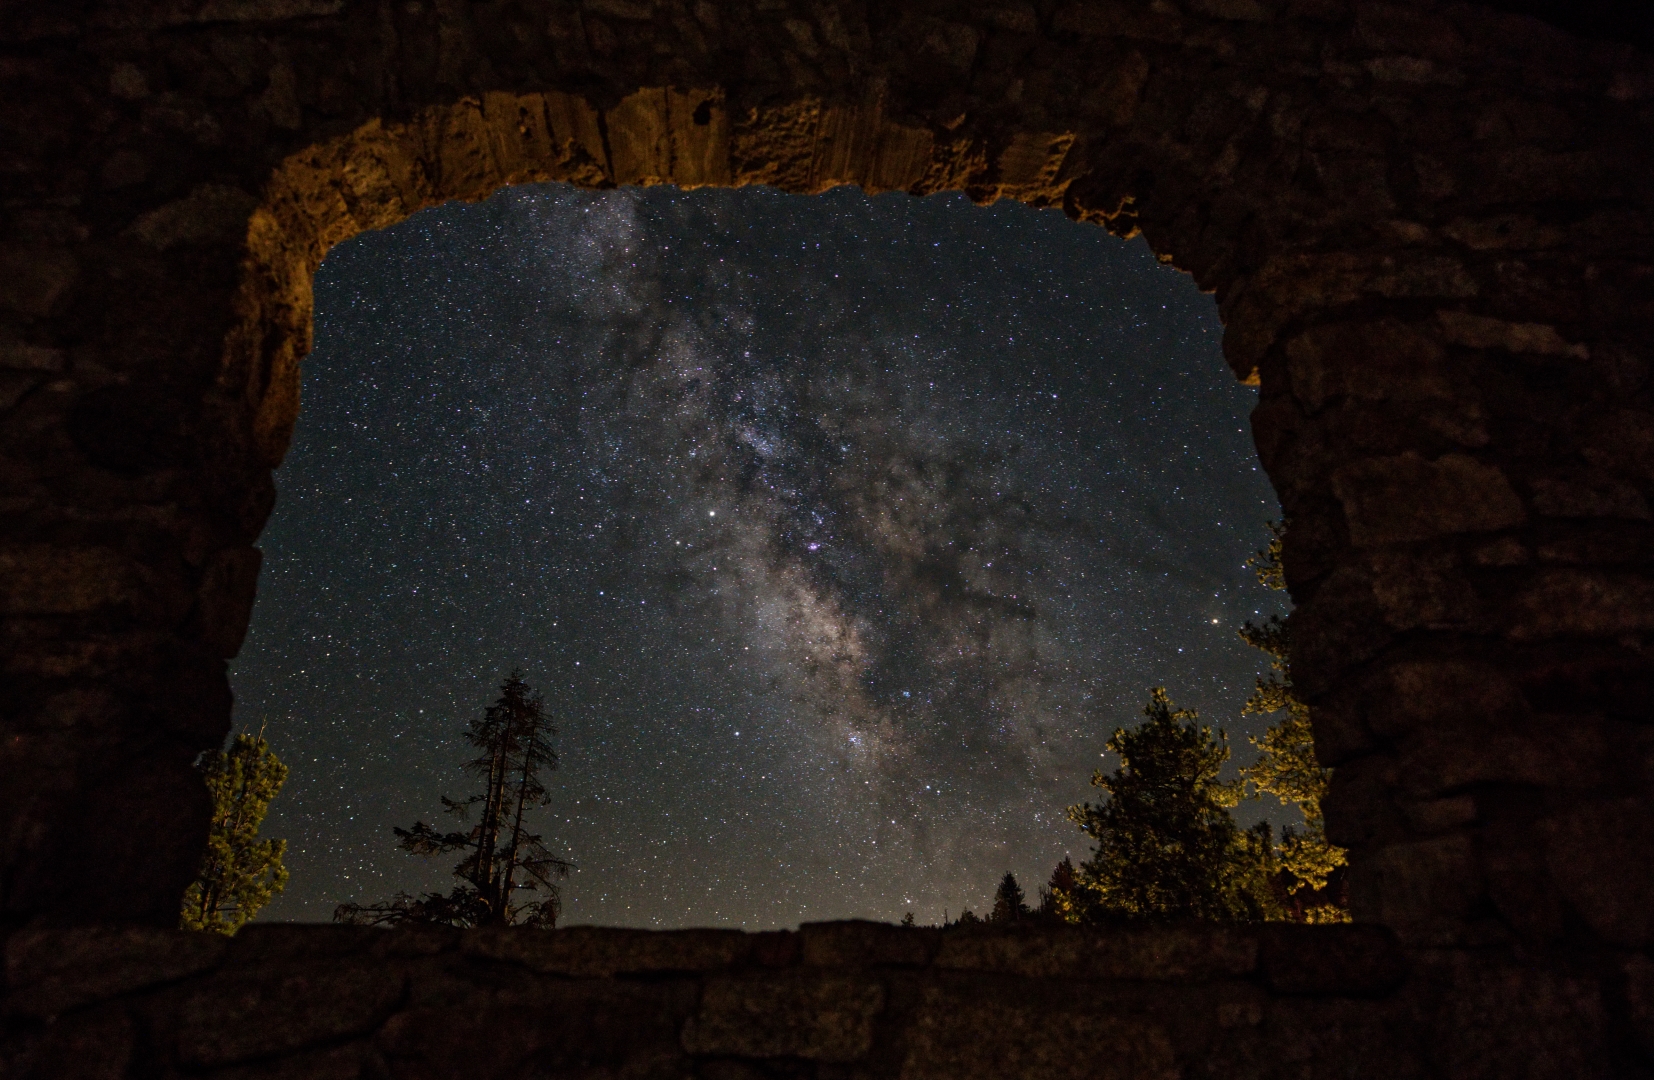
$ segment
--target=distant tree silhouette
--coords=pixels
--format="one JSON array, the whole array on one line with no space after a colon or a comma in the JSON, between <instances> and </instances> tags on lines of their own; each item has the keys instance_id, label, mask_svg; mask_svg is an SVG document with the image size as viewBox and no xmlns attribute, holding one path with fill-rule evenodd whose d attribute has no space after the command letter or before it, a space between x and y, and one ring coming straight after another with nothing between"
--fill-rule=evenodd
<instances>
[{"instance_id":1,"label":"distant tree silhouette","mask_svg":"<svg viewBox=\"0 0 1654 1080\"><path fill-rule=\"evenodd\" d=\"M455 851L466 852L453 874L462 881L447 895L427 893L417 899L404 892L381 904L343 904L335 911L334 920L352 924L428 923L464 927L520 925L553 928L560 913L560 892L553 879L566 875L572 864L550 854L541 836L529 831L528 810L547 804L548 794L538 775L556 768L558 757L549 740L556 730L545 714L544 702L515 671L502 685L500 697L466 732L467 741L481 753L464 767L485 784L483 792L460 802L441 797L445 810L463 819L477 808L478 821L469 831L443 833L421 821L393 832L408 852L427 858ZM522 904L517 893L532 892L540 899Z\"/></svg>"},{"instance_id":2,"label":"distant tree silhouette","mask_svg":"<svg viewBox=\"0 0 1654 1080\"><path fill-rule=\"evenodd\" d=\"M260 840L259 829L270 805L284 784L289 771L271 750L261 731L260 735L239 734L227 752L214 752L203 761L206 786L214 804L206 847L197 879L184 891L179 926L187 930L210 931L231 935L281 892L289 877L282 860L286 848L284 840Z\"/></svg>"},{"instance_id":3,"label":"distant tree silhouette","mask_svg":"<svg viewBox=\"0 0 1654 1080\"><path fill-rule=\"evenodd\" d=\"M1106 746L1121 758L1121 766L1109 775L1096 771L1091 783L1108 794L1102 804L1070 806L1068 816L1098 842L1092 857L1078 870L1072 918L1087 921L1124 917L1183 916L1211 919L1259 919L1273 913L1267 875L1273 870L1273 847L1267 822L1247 832L1240 830L1229 811L1241 797L1242 783L1219 780L1220 770L1230 757L1225 735L1201 724L1193 710L1175 709L1164 688L1154 688L1145 711L1148 721L1134 729L1116 729Z\"/></svg>"},{"instance_id":4,"label":"distant tree silhouette","mask_svg":"<svg viewBox=\"0 0 1654 1080\"><path fill-rule=\"evenodd\" d=\"M1026 921L1033 913L1025 902L1024 893L1011 872L1007 872L1001 880L996 890L994 904L987 921L992 923L1008 925Z\"/></svg>"},{"instance_id":5,"label":"distant tree silhouette","mask_svg":"<svg viewBox=\"0 0 1654 1080\"><path fill-rule=\"evenodd\" d=\"M1260 737L1250 740L1262 753L1257 763L1242 772L1256 792L1270 794L1299 809L1303 818L1303 830L1288 825L1275 852L1279 867L1275 881L1285 918L1307 922L1348 921L1347 900L1343 894L1345 852L1328 841L1321 807L1332 771L1321 766L1315 755L1309 707L1296 696L1290 675L1290 622L1273 615L1261 626L1248 621L1240 632L1244 641L1271 656L1271 673L1257 680L1255 691L1244 706L1244 714L1285 714ZM1261 584L1280 591L1286 588L1281 556L1286 523L1270 523L1271 539L1267 547L1249 560Z\"/></svg>"}]
</instances>

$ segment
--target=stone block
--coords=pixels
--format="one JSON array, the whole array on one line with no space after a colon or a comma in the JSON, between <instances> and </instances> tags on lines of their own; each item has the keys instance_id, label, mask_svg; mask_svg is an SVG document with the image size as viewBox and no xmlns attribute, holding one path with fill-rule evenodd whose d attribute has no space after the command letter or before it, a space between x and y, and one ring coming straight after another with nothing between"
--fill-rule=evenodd
<instances>
[{"instance_id":1,"label":"stone block","mask_svg":"<svg viewBox=\"0 0 1654 1080\"><path fill-rule=\"evenodd\" d=\"M474 970L455 987L465 989L439 1006L416 1006L397 1013L387 1021L374 1041L388 1067L372 1077L394 1076L401 1080L450 1080L455 1077L602 1077L679 1080L690 1073L679 1042L680 1029L695 1008L698 986L687 980L582 979L502 977L500 971Z\"/></svg>"},{"instance_id":2,"label":"stone block","mask_svg":"<svg viewBox=\"0 0 1654 1080\"><path fill-rule=\"evenodd\" d=\"M1334 399L1344 397L1368 401L1405 401L1450 400L1455 391L1447 376L1444 351L1434 335L1392 318L1362 323L1339 323L1314 328L1289 340L1286 345L1289 376L1294 394L1312 414Z\"/></svg>"},{"instance_id":3,"label":"stone block","mask_svg":"<svg viewBox=\"0 0 1654 1080\"><path fill-rule=\"evenodd\" d=\"M1522 95L1512 95L1487 105L1476 118L1473 134L1476 141L1491 144L1507 144L1526 143L1556 147L1564 145L1578 132L1576 122L1567 110L1555 104Z\"/></svg>"},{"instance_id":4,"label":"stone block","mask_svg":"<svg viewBox=\"0 0 1654 1080\"><path fill-rule=\"evenodd\" d=\"M1063 1003L1034 999L1014 988L949 983L927 989L917 1019L908 1035L908 1049L900 1080L1130 1080L1177 1080L1181 1077L1172 1037L1158 1016L1145 1010L1111 1007L1090 994Z\"/></svg>"},{"instance_id":5,"label":"stone block","mask_svg":"<svg viewBox=\"0 0 1654 1080\"><path fill-rule=\"evenodd\" d=\"M1333 773L1323 805L1327 834L1334 843L1347 848L1364 848L1407 835L1395 798L1400 782L1399 764L1393 753L1368 754L1339 764Z\"/></svg>"},{"instance_id":6,"label":"stone block","mask_svg":"<svg viewBox=\"0 0 1654 1080\"><path fill-rule=\"evenodd\" d=\"M1441 998L1427 1037L1436 1074L1460 1080L1505 1080L1515 1076L1542 1078L1605 1077L1619 1075L1607 1057L1604 1010L1600 986L1594 981L1532 964L1521 966L1484 960L1466 951L1445 960L1431 978Z\"/></svg>"},{"instance_id":7,"label":"stone block","mask_svg":"<svg viewBox=\"0 0 1654 1080\"><path fill-rule=\"evenodd\" d=\"M706 983L698 1012L683 1029L682 1047L691 1054L762 1058L791 1057L823 1062L848 1063L862 1059L872 1047L874 1020L885 1005L885 989L880 982L860 976L821 973L807 968L738 976L715 976Z\"/></svg>"},{"instance_id":8,"label":"stone block","mask_svg":"<svg viewBox=\"0 0 1654 1080\"><path fill-rule=\"evenodd\" d=\"M1057 34L1093 38L1119 37L1181 44L1187 35L1183 19L1170 7L1159 7L1122 3L1116 0L1067 5L1058 9L1052 17L1052 28Z\"/></svg>"},{"instance_id":9,"label":"stone block","mask_svg":"<svg viewBox=\"0 0 1654 1080\"><path fill-rule=\"evenodd\" d=\"M1211 18L1229 21L1261 23L1271 21L1271 10L1258 0L1192 0L1191 6L1198 12Z\"/></svg>"},{"instance_id":10,"label":"stone block","mask_svg":"<svg viewBox=\"0 0 1654 1080\"><path fill-rule=\"evenodd\" d=\"M981 10L983 16L989 24L1001 30L1017 34L1032 35L1039 31L1039 16L1033 6L1027 3L1006 3L997 5L985 5Z\"/></svg>"},{"instance_id":11,"label":"stone block","mask_svg":"<svg viewBox=\"0 0 1654 1080\"><path fill-rule=\"evenodd\" d=\"M0 1038L0 1068L4 1075L38 1080L125 1080L132 1075L138 1031L127 1011L118 1005L107 1005L59 1019L47 1027L27 1050L15 1056L15 1048Z\"/></svg>"},{"instance_id":12,"label":"stone block","mask_svg":"<svg viewBox=\"0 0 1654 1080\"><path fill-rule=\"evenodd\" d=\"M1456 69L1442 66L1426 58L1407 56L1387 56L1370 59L1362 65L1376 82L1403 83L1423 85L1460 86L1467 80L1464 73Z\"/></svg>"},{"instance_id":13,"label":"stone block","mask_svg":"<svg viewBox=\"0 0 1654 1080\"><path fill-rule=\"evenodd\" d=\"M1394 844L1363 854L1353 862L1350 875L1351 912L1357 920L1383 924L1397 932L1405 943L1418 945L1449 944L1456 940L1463 920L1485 891L1471 838L1461 833L1421 841Z\"/></svg>"},{"instance_id":14,"label":"stone block","mask_svg":"<svg viewBox=\"0 0 1654 1080\"><path fill-rule=\"evenodd\" d=\"M1395 935L1383 926L1353 924L1316 926L1287 924L1267 924L1260 932L1259 969L1265 985L1276 994L1348 997L1377 997L1391 992L1405 979L1409 967Z\"/></svg>"},{"instance_id":15,"label":"stone block","mask_svg":"<svg viewBox=\"0 0 1654 1080\"><path fill-rule=\"evenodd\" d=\"M1633 1036L1646 1054L1654 1055L1654 960L1645 955L1635 954L1626 957L1622 965L1625 981L1625 994L1628 1017Z\"/></svg>"},{"instance_id":16,"label":"stone block","mask_svg":"<svg viewBox=\"0 0 1654 1080\"><path fill-rule=\"evenodd\" d=\"M1332 475L1332 489L1343 505L1352 543L1364 547L1428 540L1447 535L1499 530L1521 524L1526 517L1521 501L1500 469L1462 454L1448 454L1432 461L1412 451L1400 455L1370 459L1342 468Z\"/></svg>"},{"instance_id":17,"label":"stone block","mask_svg":"<svg viewBox=\"0 0 1654 1080\"><path fill-rule=\"evenodd\" d=\"M57 247L8 243L0 245L0 309L36 317L44 317L59 313L79 277L79 262L70 251Z\"/></svg>"},{"instance_id":18,"label":"stone block","mask_svg":"<svg viewBox=\"0 0 1654 1080\"><path fill-rule=\"evenodd\" d=\"M1640 574L1599 572L1577 569L1549 569L1533 575L1515 593L1506 619L1507 635L1520 642L1567 635L1606 637L1612 638L1654 630L1654 580Z\"/></svg>"},{"instance_id":19,"label":"stone block","mask_svg":"<svg viewBox=\"0 0 1654 1080\"><path fill-rule=\"evenodd\" d=\"M31 344L13 339L0 339L0 369L48 374L54 374L64 371L66 361L64 350Z\"/></svg>"},{"instance_id":20,"label":"stone block","mask_svg":"<svg viewBox=\"0 0 1654 1080\"><path fill-rule=\"evenodd\" d=\"M32 391L44 381L41 377L27 372L0 370L0 416L9 411L26 397Z\"/></svg>"},{"instance_id":21,"label":"stone block","mask_svg":"<svg viewBox=\"0 0 1654 1080\"><path fill-rule=\"evenodd\" d=\"M1595 472L1575 472L1570 474L1537 477L1531 484L1532 504L1536 514L1542 516L1568 518L1612 518L1643 521L1654 520L1647 499L1636 487L1611 475Z\"/></svg>"},{"instance_id":22,"label":"stone block","mask_svg":"<svg viewBox=\"0 0 1654 1080\"><path fill-rule=\"evenodd\" d=\"M6 940L6 1011L15 1015L47 1017L205 972L220 964L229 942L221 935L130 927L58 930L29 929L16 932Z\"/></svg>"},{"instance_id":23,"label":"stone block","mask_svg":"<svg viewBox=\"0 0 1654 1080\"><path fill-rule=\"evenodd\" d=\"M238 245L246 242L249 220L258 203L255 197L239 189L223 185L206 184L197 187L184 198L147 212L136 219L130 229L131 234L151 247L164 251L174 248L214 244Z\"/></svg>"},{"instance_id":24,"label":"stone block","mask_svg":"<svg viewBox=\"0 0 1654 1080\"><path fill-rule=\"evenodd\" d=\"M1479 813L1475 798L1467 793L1445 797L1420 800L1398 800L1397 805L1411 832L1420 836L1432 836L1457 831L1475 822Z\"/></svg>"},{"instance_id":25,"label":"stone block","mask_svg":"<svg viewBox=\"0 0 1654 1080\"><path fill-rule=\"evenodd\" d=\"M1299 695L1312 703L1341 686L1340 676L1376 656L1398 635L1375 597L1371 564L1364 560L1337 567L1327 574L1317 590L1293 612L1293 676Z\"/></svg>"},{"instance_id":26,"label":"stone block","mask_svg":"<svg viewBox=\"0 0 1654 1080\"><path fill-rule=\"evenodd\" d=\"M1474 717L1479 728L1497 726L1527 717L1531 711L1516 681L1503 669L1489 663L1471 659L1418 659L1390 661L1376 678L1383 690L1374 694L1366 719L1376 733L1393 739L1427 726L1461 723Z\"/></svg>"},{"instance_id":27,"label":"stone block","mask_svg":"<svg viewBox=\"0 0 1654 1080\"><path fill-rule=\"evenodd\" d=\"M1654 804L1645 798L1632 797L1591 803L1541 822L1539 829L1551 875L1564 898L1603 941L1619 947L1646 948L1654 944L1654 862L1648 855L1654 848Z\"/></svg>"},{"instance_id":28,"label":"stone block","mask_svg":"<svg viewBox=\"0 0 1654 1080\"><path fill-rule=\"evenodd\" d=\"M1478 294L1480 287L1456 258L1435 254L1302 253L1278 256L1266 263L1224 307L1225 334L1224 353L1232 368L1241 373L1257 367L1281 329L1301 313L1345 307L1366 296L1392 299L1427 298L1468 298Z\"/></svg>"},{"instance_id":29,"label":"stone block","mask_svg":"<svg viewBox=\"0 0 1654 1080\"><path fill-rule=\"evenodd\" d=\"M327 964L343 958L372 953L375 946L392 939L386 931L378 928L332 924L261 923L255 922L238 931L232 940L228 959L231 964L240 967L264 966L286 962Z\"/></svg>"},{"instance_id":30,"label":"stone block","mask_svg":"<svg viewBox=\"0 0 1654 1080\"><path fill-rule=\"evenodd\" d=\"M306 1052L251 1064L216 1070L212 1073L213 1080L375 1080L389 1073L377 1051L366 1042L355 1042L344 1046Z\"/></svg>"},{"instance_id":31,"label":"stone block","mask_svg":"<svg viewBox=\"0 0 1654 1080\"><path fill-rule=\"evenodd\" d=\"M1654 413L1628 409L1613 409L1604 414L1592 417L1588 428L1584 457L1599 468L1618 471L1647 480L1654 480Z\"/></svg>"},{"instance_id":32,"label":"stone block","mask_svg":"<svg viewBox=\"0 0 1654 1080\"><path fill-rule=\"evenodd\" d=\"M969 71L976 56L980 41L980 34L975 27L966 24L938 19L925 19L922 23L924 34L918 41L918 54L929 56L960 72Z\"/></svg>"},{"instance_id":33,"label":"stone block","mask_svg":"<svg viewBox=\"0 0 1654 1080\"><path fill-rule=\"evenodd\" d=\"M1469 166L1478 176L1487 178L1481 193L1490 200L1508 205L1555 200L1576 200L1589 204L1624 196L1636 187L1634 158L1606 144L1583 150L1552 151L1525 144L1473 155Z\"/></svg>"},{"instance_id":34,"label":"stone block","mask_svg":"<svg viewBox=\"0 0 1654 1080\"><path fill-rule=\"evenodd\" d=\"M1445 340L1453 344L1476 349L1501 349L1509 352L1564 357L1582 360L1590 359L1587 345L1567 342L1553 326L1535 323L1517 323L1458 311L1439 311L1437 315Z\"/></svg>"},{"instance_id":35,"label":"stone block","mask_svg":"<svg viewBox=\"0 0 1654 1080\"><path fill-rule=\"evenodd\" d=\"M219 553L209 562L203 575L197 602L203 636L215 655L228 659L238 653L247 632L256 591L257 580L262 561L262 553L255 547L229 549Z\"/></svg>"},{"instance_id":36,"label":"stone block","mask_svg":"<svg viewBox=\"0 0 1654 1080\"><path fill-rule=\"evenodd\" d=\"M1258 1025L1230 1029L1214 1045L1196 1052L1179 1040L1179 1050L1192 1064L1183 1076L1211 1078L1272 1078L1346 1080L1350 1077L1419 1080L1432 1076L1421 1057L1403 1004L1388 1000L1292 995L1275 997L1265 1002Z\"/></svg>"},{"instance_id":37,"label":"stone block","mask_svg":"<svg viewBox=\"0 0 1654 1080\"><path fill-rule=\"evenodd\" d=\"M170 392L148 385L109 385L83 394L75 403L68 419L69 437L94 465L122 476L137 476L181 465L187 461L192 447L193 404Z\"/></svg>"},{"instance_id":38,"label":"stone block","mask_svg":"<svg viewBox=\"0 0 1654 1080\"><path fill-rule=\"evenodd\" d=\"M1362 714L1363 710L1357 696L1352 694L1342 694L1336 697L1318 699L1310 714L1316 757L1324 767L1334 767L1340 763L1373 751L1376 747L1373 735Z\"/></svg>"},{"instance_id":39,"label":"stone block","mask_svg":"<svg viewBox=\"0 0 1654 1080\"><path fill-rule=\"evenodd\" d=\"M1117 62L1109 73L1087 92L1081 102L1082 111L1114 126L1123 127L1130 123L1137 110L1143 89L1151 70L1149 63L1141 53L1133 51ZM1106 210L1098 214L1098 219L1105 223L1112 219Z\"/></svg>"},{"instance_id":40,"label":"stone block","mask_svg":"<svg viewBox=\"0 0 1654 1080\"><path fill-rule=\"evenodd\" d=\"M944 934L934 963L937 969L1001 973L1029 977L1168 981L1244 976L1255 970L1258 946L1255 932L1248 927L1192 922L1185 923L1117 926L1102 928L1060 927L1023 932L980 929L950 931Z\"/></svg>"},{"instance_id":41,"label":"stone block","mask_svg":"<svg viewBox=\"0 0 1654 1080\"><path fill-rule=\"evenodd\" d=\"M1557 246L1566 239L1566 232L1559 228L1543 225L1528 215L1504 214L1481 219L1457 218L1443 227L1443 233L1474 250L1540 250Z\"/></svg>"},{"instance_id":42,"label":"stone block","mask_svg":"<svg viewBox=\"0 0 1654 1080\"><path fill-rule=\"evenodd\" d=\"M176 1053L184 1066L215 1067L320 1046L371 1033L387 1019L406 994L407 976L399 967L382 963L347 960L330 963L263 965L230 970L158 998L149 1007L157 1013L152 1022L175 1029Z\"/></svg>"},{"instance_id":43,"label":"stone block","mask_svg":"<svg viewBox=\"0 0 1654 1080\"><path fill-rule=\"evenodd\" d=\"M746 958L753 945L752 939L739 931L710 929L658 932L602 927L574 927L549 931L526 929L478 930L463 936L460 941L462 954L519 964L533 971L583 977L605 977L621 974L705 972L730 968Z\"/></svg>"},{"instance_id":44,"label":"stone block","mask_svg":"<svg viewBox=\"0 0 1654 1080\"><path fill-rule=\"evenodd\" d=\"M656 184L672 179L670 136L671 128L667 105L667 93L663 88L641 89L604 114L610 142L610 155L617 184Z\"/></svg>"},{"instance_id":45,"label":"stone block","mask_svg":"<svg viewBox=\"0 0 1654 1080\"><path fill-rule=\"evenodd\" d=\"M1324 434L1317 425L1308 423L1304 412L1292 398L1278 397L1274 399L1262 398L1253 409L1250 417L1254 444L1258 451L1260 461L1276 480L1277 485L1287 492L1324 480L1316 474L1315 464L1324 451Z\"/></svg>"},{"instance_id":46,"label":"stone block","mask_svg":"<svg viewBox=\"0 0 1654 1080\"><path fill-rule=\"evenodd\" d=\"M1492 725L1472 714L1455 721L1445 717L1443 725L1422 727L1398 739L1401 786L1412 797L1427 798L1479 784L1508 784L1539 787L1587 787L1608 772L1609 744L1601 723L1588 718L1574 718L1558 725L1548 718Z\"/></svg>"},{"instance_id":47,"label":"stone block","mask_svg":"<svg viewBox=\"0 0 1654 1080\"><path fill-rule=\"evenodd\" d=\"M1470 561L1475 565L1485 567L1506 567L1523 565L1530 561L1529 552L1522 542L1515 537L1505 536L1475 545L1470 551Z\"/></svg>"},{"instance_id":48,"label":"stone block","mask_svg":"<svg viewBox=\"0 0 1654 1080\"><path fill-rule=\"evenodd\" d=\"M343 0L208 0L196 11L193 21L205 23L224 22L269 22L281 20L325 17L337 14L344 6Z\"/></svg>"},{"instance_id":49,"label":"stone block","mask_svg":"<svg viewBox=\"0 0 1654 1080\"><path fill-rule=\"evenodd\" d=\"M366 954L378 958L394 959L432 956L458 950L459 944L467 932L456 928L437 926L407 925L392 928L386 932L375 934L368 944Z\"/></svg>"},{"instance_id":50,"label":"stone block","mask_svg":"<svg viewBox=\"0 0 1654 1080\"><path fill-rule=\"evenodd\" d=\"M1437 629L1465 627L1476 621L1479 611L1477 599L1468 580L1459 569L1456 557L1448 552L1376 552L1371 558L1373 595L1384 614L1385 622L1397 631L1425 627Z\"/></svg>"},{"instance_id":51,"label":"stone block","mask_svg":"<svg viewBox=\"0 0 1654 1080\"><path fill-rule=\"evenodd\" d=\"M1367 2L1355 4L1356 36L1363 46L1381 52L1405 54L1455 64L1463 57L1465 48L1463 37L1452 23L1436 14L1397 4Z\"/></svg>"},{"instance_id":52,"label":"stone block","mask_svg":"<svg viewBox=\"0 0 1654 1080\"><path fill-rule=\"evenodd\" d=\"M941 932L930 928L909 928L871 921L855 920L804 924L799 929L802 962L807 965L826 967L857 967L879 965L904 966L922 966L929 963L938 946Z\"/></svg>"},{"instance_id":53,"label":"stone block","mask_svg":"<svg viewBox=\"0 0 1654 1080\"><path fill-rule=\"evenodd\" d=\"M1526 822L1509 819L1508 811L1490 797L1487 818L1476 832L1479 858L1487 888L1488 897L1505 923L1527 941L1555 941L1563 937L1566 929L1564 905L1547 866L1542 844L1537 844L1531 826Z\"/></svg>"}]
</instances>

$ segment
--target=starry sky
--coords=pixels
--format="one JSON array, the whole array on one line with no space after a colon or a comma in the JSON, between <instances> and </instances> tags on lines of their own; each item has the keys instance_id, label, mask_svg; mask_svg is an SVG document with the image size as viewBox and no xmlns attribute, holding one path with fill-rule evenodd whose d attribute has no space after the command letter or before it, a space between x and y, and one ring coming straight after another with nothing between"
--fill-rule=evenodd
<instances>
[{"instance_id":1,"label":"starry sky","mask_svg":"<svg viewBox=\"0 0 1654 1080\"><path fill-rule=\"evenodd\" d=\"M1084 797L1110 731L1136 722L1153 684L1227 728L1240 763L1261 723L1239 713L1263 658L1236 638L1242 620L1281 609L1245 566L1279 507L1256 459L1246 419L1255 397L1222 363L1216 304L1144 246L1013 203L977 208L961 197L648 188L589 193L549 184L509 189L481 204L442 206L335 248L316 277L316 333L294 445L281 470L251 634L232 668L238 729L262 726L292 773L263 830L288 840L291 882L263 919L326 920L337 903L449 887L452 856L425 863L396 847L391 826L438 820L439 795L468 796L462 733L514 667L547 696L562 757L540 825L552 848L578 866L564 885L564 923L771 928L830 918L939 919L986 907L999 875L1014 870L1031 897L1057 860L1090 852L1063 807Z\"/></svg>"}]
</instances>

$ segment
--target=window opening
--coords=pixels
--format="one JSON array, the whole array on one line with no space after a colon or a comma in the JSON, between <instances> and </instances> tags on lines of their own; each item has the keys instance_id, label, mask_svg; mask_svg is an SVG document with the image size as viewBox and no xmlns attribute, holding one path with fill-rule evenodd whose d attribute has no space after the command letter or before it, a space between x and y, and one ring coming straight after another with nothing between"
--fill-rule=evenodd
<instances>
[{"instance_id":1,"label":"window opening","mask_svg":"<svg viewBox=\"0 0 1654 1080\"><path fill-rule=\"evenodd\" d=\"M1280 510L1252 446L1246 416L1255 397L1222 363L1216 304L1146 248L1014 203L978 208L956 193L922 200L843 188L810 198L759 189L586 191L544 184L505 190L480 205L445 205L339 246L316 275L316 333L295 440L281 472L252 629L233 670L238 726L263 724L292 772L263 829L288 841L289 886L260 918L325 921L338 903L449 888L451 858L422 863L397 848L390 828L438 815L438 795L464 795L462 731L516 667L546 696L561 757L541 831L578 868L563 884L563 923L774 927L843 916L933 922L965 905L984 912L1005 869L1032 889L1065 854L1080 862L1091 847L1063 810L1083 798L1112 728L1135 723L1154 684L1228 730L1239 761L1270 719L1239 714L1265 659L1237 637L1239 625L1281 609L1245 564Z\"/></svg>"}]
</instances>

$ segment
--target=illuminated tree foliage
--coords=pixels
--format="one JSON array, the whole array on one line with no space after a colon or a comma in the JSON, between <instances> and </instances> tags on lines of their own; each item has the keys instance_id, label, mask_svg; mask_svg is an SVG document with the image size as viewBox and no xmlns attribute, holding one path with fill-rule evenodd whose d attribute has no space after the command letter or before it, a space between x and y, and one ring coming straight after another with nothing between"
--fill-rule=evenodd
<instances>
[{"instance_id":1,"label":"illuminated tree foliage","mask_svg":"<svg viewBox=\"0 0 1654 1080\"><path fill-rule=\"evenodd\" d=\"M1078 922L1085 903L1077 872L1071 860L1066 857L1054 868L1046 885L1041 889L1038 913L1043 920L1056 922Z\"/></svg>"},{"instance_id":2,"label":"illuminated tree foliage","mask_svg":"<svg viewBox=\"0 0 1654 1080\"><path fill-rule=\"evenodd\" d=\"M1248 622L1240 633L1244 641L1270 655L1272 672L1257 681L1256 689L1243 708L1246 714L1285 714L1260 737L1251 740L1261 753L1258 763L1243 771L1246 780L1257 792L1270 794L1298 808L1305 822L1302 830L1286 827L1276 853L1280 868L1278 890L1284 897L1285 917L1307 922L1348 921L1347 909L1340 894L1338 869L1346 864L1345 852L1327 841L1321 807L1331 773L1315 757L1309 709L1294 693L1290 673L1290 634L1288 621L1273 615L1263 626ZM1284 525L1271 523L1271 542L1250 561L1261 584L1278 591L1286 588L1281 560Z\"/></svg>"},{"instance_id":3,"label":"illuminated tree foliage","mask_svg":"<svg viewBox=\"0 0 1654 1080\"><path fill-rule=\"evenodd\" d=\"M460 883L447 895L427 893L417 899L404 892L381 904L343 904L334 912L335 921L361 925L420 923L467 927L520 925L553 928L560 913L560 892L552 878L565 876L572 864L550 854L541 836L529 831L528 811L546 804L549 796L539 774L556 768L558 757L550 742L556 730L545 714L545 703L515 672L503 683L499 699L467 727L466 739L480 753L464 767L483 782L484 791L462 802L441 797L445 810L464 820L477 809L477 823L468 831L443 833L421 821L393 832L408 852L427 858L459 850L466 854L453 870ZM520 893L532 893L539 898L525 902Z\"/></svg>"},{"instance_id":4,"label":"illuminated tree foliage","mask_svg":"<svg viewBox=\"0 0 1654 1080\"><path fill-rule=\"evenodd\" d=\"M1176 709L1163 688L1155 688L1145 712L1148 721L1133 729L1117 729L1106 745L1122 762L1112 774L1095 773L1091 783L1108 794L1103 803L1069 806L1068 816L1098 842L1092 857L1077 870L1075 888L1068 899L1074 921L1096 921L1124 917L1193 917L1209 919L1260 919L1274 913L1267 881L1274 868L1268 824L1242 832L1229 811L1241 798L1242 784L1218 779L1230 753L1224 734L1200 723L1192 710Z\"/></svg>"},{"instance_id":5,"label":"illuminated tree foliage","mask_svg":"<svg viewBox=\"0 0 1654 1080\"><path fill-rule=\"evenodd\" d=\"M282 891L289 877L282 862L285 840L260 840L258 832L270 804L282 788L288 772L261 734L257 736L240 734L227 752L213 752L204 762L205 781L213 804L211 823L199 875L185 890L180 915L180 928L232 935Z\"/></svg>"}]
</instances>

